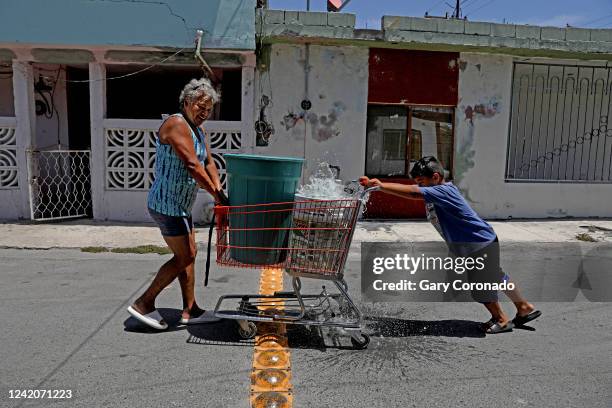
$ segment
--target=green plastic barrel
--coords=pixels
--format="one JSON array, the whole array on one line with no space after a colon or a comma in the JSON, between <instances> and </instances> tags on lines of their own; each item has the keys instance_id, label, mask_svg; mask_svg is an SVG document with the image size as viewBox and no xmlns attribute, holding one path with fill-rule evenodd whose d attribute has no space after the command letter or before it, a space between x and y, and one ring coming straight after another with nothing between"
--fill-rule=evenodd
<instances>
[{"instance_id":1,"label":"green plastic barrel","mask_svg":"<svg viewBox=\"0 0 612 408\"><path fill-rule=\"evenodd\" d=\"M298 158L262 156L242 154L224 154L227 170L228 194L231 206L240 206L258 204L293 202L296 189L301 178L303 159ZM234 260L242 263L260 265L268 265L283 262L286 258L287 251L275 248L287 248L289 238L289 229L271 230L251 230L255 228L290 228L292 224L291 204L269 206L253 208L254 213L244 214L242 210L232 210L229 215L231 256ZM267 250L247 248L272 248ZM250 229L244 232L244 228Z\"/></svg>"}]
</instances>

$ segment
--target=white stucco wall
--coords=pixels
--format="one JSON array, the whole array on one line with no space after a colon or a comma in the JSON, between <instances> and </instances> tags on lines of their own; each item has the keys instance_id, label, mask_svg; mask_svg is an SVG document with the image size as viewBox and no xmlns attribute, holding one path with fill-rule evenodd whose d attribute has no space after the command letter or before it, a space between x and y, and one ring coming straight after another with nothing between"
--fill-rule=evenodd
<instances>
[{"instance_id":1,"label":"white stucco wall","mask_svg":"<svg viewBox=\"0 0 612 408\"><path fill-rule=\"evenodd\" d=\"M54 109L52 118L48 118L44 115L36 115L35 136L33 142L34 148L42 150L57 149L58 144L58 140L63 148L68 148L68 114L67 107L66 76L66 71L58 65L40 64L35 64L33 71L35 81L39 81L39 75L43 77L46 83L52 85L55 89L52 91L53 95L53 102L48 92L44 93L52 109ZM34 96L35 100L43 100L39 93L35 92ZM58 80L55 82L56 75Z\"/></svg>"},{"instance_id":2,"label":"white stucco wall","mask_svg":"<svg viewBox=\"0 0 612 408\"><path fill-rule=\"evenodd\" d=\"M128 222L152 222L147 210L147 199L148 191L119 191L105 190L102 196L102 202L100 203L99 212L95 218L99 220L106 220ZM197 223L206 223L210 221L214 204L212 197L206 192L200 191L197 196L197 199L192 210L193 221Z\"/></svg>"},{"instance_id":3,"label":"white stucco wall","mask_svg":"<svg viewBox=\"0 0 612 408\"><path fill-rule=\"evenodd\" d=\"M612 184L564 183L505 183L504 178L507 144L509 129L513 57L471 53L462 53L459 78L459 100L456 115L455 150L455 174L457 182L475 210L484 217L493 218L525 217L530 218L563 217L612 217ZM492 114L474 114L471 120L466 116L466 109L481 104L492 110Z\"/></svg>"},{"instance_id":4,"label":"white stucco wall","mask_svg":"<svg viewBox=\"0 0 612 408\"><path fill-rule=\"evenodd\" d=\"M0 220L30 219L29 181L28 168L26 156L26 150L30 148L34 132L35 121L33 87L33 68L31 64L14 60L12 64L13 77L11 83L12 91L4 91L12 95L12 99L14 116L0 117L0 127L14 128L16 137L16 158L18 170L18 188L0 189Z\"/></svg>"},{"instance_id":5,"label":"white stucco wall","mask_svg":"<svg viewBox=\"0 0 612 408\"><path fill-rule=\"evenodd\" d=\"M365 145L368 79L368 48L338 47L310 45L309 56L308 98L312 103L312 108L305 112L300 105L306 94L305 85L306 75L305 71L306 45L272 44L269 67L260 71L256 77L255 111L258 117L261 95L267 95L273 101L265 113L275 130L268 147L255 147L256 154L301 157L306 158L303 174L305 180L317 167L319 162L324 161L340 167L340 179L351 180L363 174L365 166Z\"/></svg>"}]
</instances>

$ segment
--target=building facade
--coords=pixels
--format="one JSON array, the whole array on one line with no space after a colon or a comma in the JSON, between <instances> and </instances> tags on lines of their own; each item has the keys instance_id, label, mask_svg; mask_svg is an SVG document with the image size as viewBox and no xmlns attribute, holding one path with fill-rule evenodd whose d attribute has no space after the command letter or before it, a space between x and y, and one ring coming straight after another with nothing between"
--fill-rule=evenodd
<instances>
[{"instance_id":1,"label":"building facade","mask_svg":"<svg viewBox=\"0 0 612 408\"><path fill-rule=\"evenodd\" d=\"M203 54L223 95L206 127L216 162L224 180L225 152L242 152L305 158L304 181L325 161L345 183L363 174L407 184L411 164L423 155L436 155L475 209L487 218L612 217L612 103L612 31L496 24L432 18L383 16L380 30L356 30L354 14L255 9L255 0L142 2L89 2L13 0L1 4L0 13L13 17L0 27L0 219L59 219L85 216L100 220L148 221L145 205L153 175L155 136L163 115L176 112L178 93L186 81L203 74L194 57L195 30L204 31ZM372 217L417 218L424 216L423 202L400 201L373 195L367 214ZM208 221L212 204L209 195L201 191L193 213L196 221Z\"/></svg>"},{"instance_id":2,"label":"building facade","mask_svg":"<svg viewBox=\"0 0 612 408\"><path fill-rule=\"evenodd\" d=\"M52 220L85 216L100 220L147 221L146 196L153 177L156 132L164 115L178 112L178 94L188 80L203 76L203 70L194 58L196 30L203 30L202 55L212 70L223 97L206 127L214 157L224 182L224 152L252 152L254 138L253 105L255 58L255 1L236 0L145 2L89 2L18 0L2 2L0 14L8 17L0 28L0 219ZM209 195L201 192L193 216L198 221L207 221L212 205Z\"/></svg>"},{"instance_id":3,"label":"building facade","mask_svg":"<svg viewBox=\"0 0 612 408\"><path fill-rule=\"evenodd\" d=\"M256 28L259 46L255 107L273 132L258 138L255 149L258 153L302 156L306 158L306 177L322 161L329 162L345 182L364 174L410 184L407 174L415 160L427 154L441 159L450 177L480 214L489 218L612 217L612 111L611 88L612 30L542 27L484 23L457 20L384 16L380 30L356 30L354 15L265 10L258 14ZM423 217L423 204L374 196L368 212L372 217Z\"/></svg>"}]
</instances>

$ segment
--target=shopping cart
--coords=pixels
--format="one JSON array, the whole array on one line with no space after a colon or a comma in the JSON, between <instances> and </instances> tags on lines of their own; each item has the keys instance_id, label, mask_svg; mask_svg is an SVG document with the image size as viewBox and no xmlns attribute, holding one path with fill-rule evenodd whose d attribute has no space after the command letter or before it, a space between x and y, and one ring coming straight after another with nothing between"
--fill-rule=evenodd
<instances>
[{"instance_id":1,"label":"shopping cart","mask_svg":"<svg viewBox=\"0 0 612 408\"><path fill-rule=\"evenodd\" d=\"M281 268L292 277L292 291L277 292L271 295L238 294L224 295L219 298L214 311L216 317L237 320L239 336L246 339L254 337L257 331L256 322L336 327L349 336L354 347L360 349L366 348L370 340L367 334L361 332L362 314L349 295L348 286L344 278L344 270L355 228L364 201L368 194L377 188L371 188L361 192L356 198L333 200L307 200L291 202L237 206L219 206L215 208L217 263L224 266L250 268ZM323 285L321 292L314 294L302 294L302 278L328 280L334 284L338 291L331 292Z\"/></svg>"}]
</instances>

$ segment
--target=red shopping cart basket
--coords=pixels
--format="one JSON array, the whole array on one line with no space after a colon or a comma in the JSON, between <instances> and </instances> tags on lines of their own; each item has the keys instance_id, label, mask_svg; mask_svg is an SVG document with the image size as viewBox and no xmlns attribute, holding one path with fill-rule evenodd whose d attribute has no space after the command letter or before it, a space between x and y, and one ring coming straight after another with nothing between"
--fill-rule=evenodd
<instances>
[{"instance_id":1,"label":"red shopping cart basket","mask_svg":"<svg viewBox=\"0 0 612 408\"><path fill-rule=\"evenodd\" d=\"M219 206L215 208L216 215L217 263L228 266L253 268L270 267L283 267L290 275L326 279L341 279L344 267L360 209L360 201L356 199L342 199L338 200L316 200L236 206Z\"/></svg>"}]
</instances>

